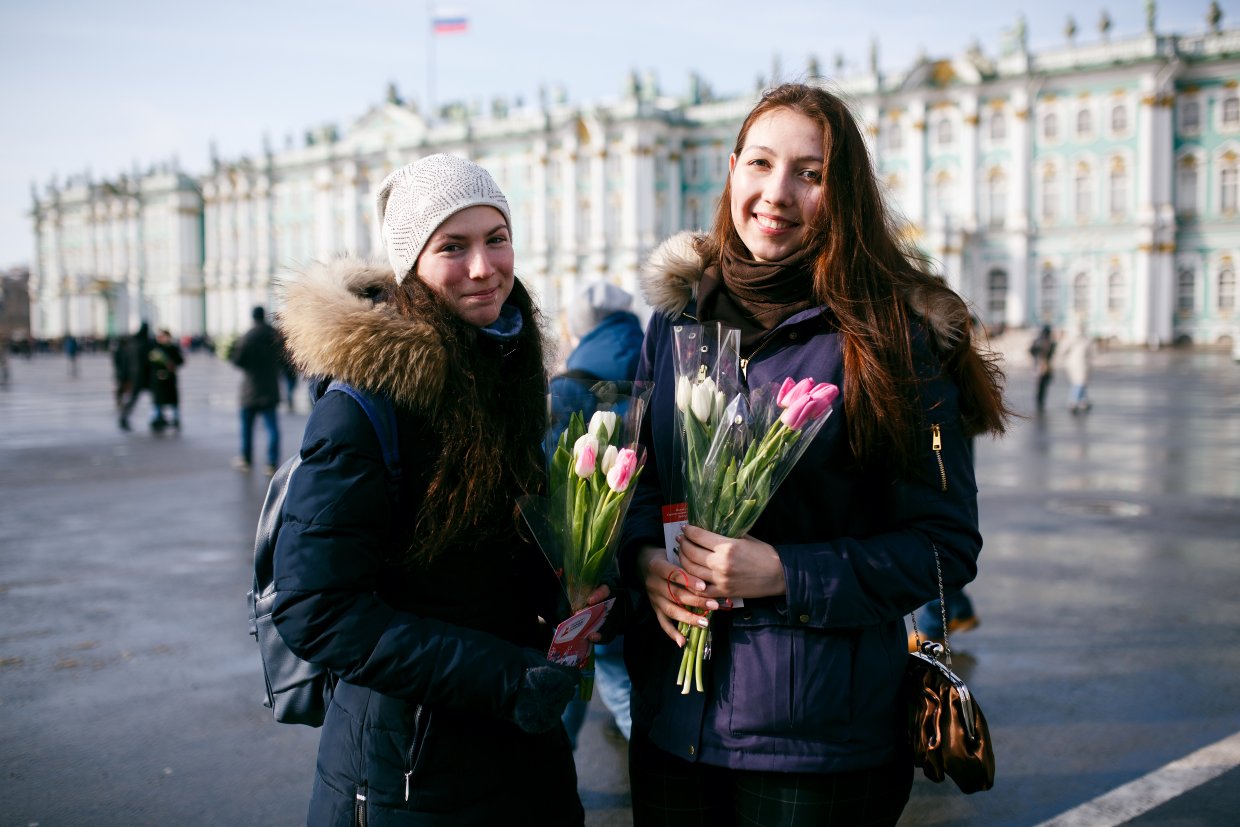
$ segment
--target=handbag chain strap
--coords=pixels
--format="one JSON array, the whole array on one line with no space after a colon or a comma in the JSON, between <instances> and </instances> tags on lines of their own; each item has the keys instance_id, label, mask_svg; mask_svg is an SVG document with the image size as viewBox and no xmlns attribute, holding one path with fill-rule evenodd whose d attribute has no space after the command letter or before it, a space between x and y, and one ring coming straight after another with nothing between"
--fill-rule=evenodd
<instances>
[{"instance_id":1,"label":"handbag chain strap","mask_svg":"<svg viewBox=\"0 0 1240 827\"><path fill-rule=\"evenodd\" d=\"M935 544L931 543L935 559L940 608L940 612L943 634L943 646L933 645L929 653L937 658L941 655L945 658L946 665L950 669L952 665L948 633L945 599L939 552ZM922 651L923 645L916 621L916 610L910 615L918 650Z\"/></svg>"}]
</instances>

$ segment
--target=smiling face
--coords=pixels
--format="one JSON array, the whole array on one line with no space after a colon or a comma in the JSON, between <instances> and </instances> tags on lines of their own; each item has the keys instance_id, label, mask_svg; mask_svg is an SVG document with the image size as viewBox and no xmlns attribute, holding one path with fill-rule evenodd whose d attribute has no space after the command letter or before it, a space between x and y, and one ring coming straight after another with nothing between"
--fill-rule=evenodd
<instances>
[{"instance_id":1,"label":"smiling face","mask_svg":"<svg viewBox=\"0 0 1240 827\"><path fill-rule=\"evenodd\" d=\"M514 256L509 228L502 213L490 206L474 206L455 213L436 228L418 258L414 270L419 278L449 302L457 316L468 323L480 327L491 324L499 317L501 308L513 288Z\"/></svg>"},{"instance_id":2,"label":"smiling face","mask_svg":"<svg viewBox=\"0 0 1240 827\"><path fill-rule=\"evenodd\" d=\"M776 109L756 119L750 127L741 150L730 157L731 215L736 231L754 259L761 261L780 261L803 247L822 196L823 174L823 129L808 117L790 109Z\"/></svg>"}]
</instances>

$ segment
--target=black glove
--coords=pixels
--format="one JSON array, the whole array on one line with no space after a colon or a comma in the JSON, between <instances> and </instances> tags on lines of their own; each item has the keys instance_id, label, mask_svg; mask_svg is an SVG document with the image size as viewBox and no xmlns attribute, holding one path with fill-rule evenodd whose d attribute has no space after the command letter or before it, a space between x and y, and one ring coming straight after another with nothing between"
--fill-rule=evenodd
<instances>
[{"instance_id":1,"label":"black glove","mask_svg":"<svg viewBox=\"0 0 1240 827\"><path fill-rule=\"evenodd\" d=\"M534 650L526 650L527 666L515 695L509 717L523 731L533 734L545 733L559 724L564 709L577 693L581 677L580 671L571 667L549 663L541 653Z\"/></svg>"}]
</instances>

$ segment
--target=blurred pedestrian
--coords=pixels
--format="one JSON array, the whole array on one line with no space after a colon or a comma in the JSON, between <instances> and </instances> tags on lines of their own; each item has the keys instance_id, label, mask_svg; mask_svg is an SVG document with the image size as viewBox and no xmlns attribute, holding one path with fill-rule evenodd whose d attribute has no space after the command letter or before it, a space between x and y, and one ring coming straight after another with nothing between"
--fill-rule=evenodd
<instances>
[{"instance_id":1,"label":"blurred pedestrian","mask_svg":"<svg viewBox=\"0 0 1240 827\"><path fill-rule=\"evenodd\" d=\"M601 280L589 283L577 295L567 314L569 331L576 345L565 362L565 371L550 381L554 421L566 421L573 410L581 410L587 422L593 412L593 397L586 390L590 384L603 380L621 383L620 392L628 392L635 375L643 336L640 320L631 311L633 296L618 286ZM616 727L626 740L630 737L630 681L623 657L623 637L617 637L614 641L594 646L595 689L611 715ZM576 698L565 711L564 724L575 750L589 703Z\"/></svg>"},{"instance_id":2,"label":"blurred pedestrian","mask_svg":"<svg viewBox=\"0 0 1240 827\"><path fill-rule=\"evenodd\" d=\"M1052 360L1056 347L1051 327L1044 324L1030 346L1029 352L1033 360L1036 385L1036 408L1039 413L1044 412L1047 389L1053 377Z\"/></svg>"},{"instance_id":3,"label":"blurred pedestrian","mask_svg":"<svg viewBox=\"0 0 1240 827\"><path fill-rule=\"evenodd\" d=\"M1081 320L1077 320L1072 325L1059 345L1059 360L1063 367L1069 383L1068 408L1074 415L1088 412L1092 406L1087 394L1087 390L1094 349L1092 338L1086 332L1085 323Z\"/></svg>"},{"instance_id":4,"label":"blurred pedestrian","mask_svg":"<svg viewBox=\"0 0 1240 827\"><path fill-rule=\"evenodd\" d=\"M148 322L142 321L138 330L122 344L117 355L116 365L119 384L122 388L118 421L120 429L126 431L130 430L129 418L141 393L149 389L151 372L150 355L153 344L150 336Z\"/></svg>"},{"instance_id":5,"label":"blurred pedestrian","mask_svg":"<svg viewBox=\"0 0 1240 827\"><path fill-rule=\"evenodd\" d=\"M160 329L157 334L155 344L150 353L151 367L151 385L153 401L153 411L150 427L152 431L159 432L170 426L179 432L181 425L179 410L179 371L184 362L183 352L167 329Z\"/></svg>"},{"instance_id":6,"label":"blurred pedestrian","mask_svg":"<svg viewBox=\"0 0 1240 827\"><path fill-rule=\"evenodd\" d=\"M252 312L252 327L231 348L230 361L242 370L244 375L240 390L240 453L233 461L233 467L243 471L250 470L253 459L253 433L255 417L262 417L267 433L266 474L274 474L280 459L280 435L278 417L278 408L280 401L280 377L284 369L284 357L283 348L273 327L266 322L264 307L256 306Z\"/></svg>"},{"instance_id":7,"label":"blurred pedestrian","mask_svg":"<svg viewBox=\"0 0 1240 827\"><path fill-rule=\"evenodd\" d=\"M488 172L461 157L434 154L394 171L378 188L378 222L391 266L343 258L311 268L288 283L280 321L298 365L310 376L338 379L392 402L399 447L400 485L392 492L373 424L356 401L342 392L322 395L311 410L301 448L302 462L291 478L274 556L277 591L272 618L281 636L299 656L328 667L339 677L322 729L308 823L315 825L526 824L580 826L584 820L571 748L559 719L578 687L578 671L546 661L552 625L564 617L558 581L539 549L521 536L515 499L538 488L544 475L541 448L547 420L544 348L537 310L515 275L508 202ZM605 587L591 596L592 604L607 596Z\"/></svg>"},{"instance_id":8,"label":"blurred pedestrian","mask_svg":"<svg viewBox=\"0 0 1240 827\"><path fill-rule=\"evenodd\" d=\"M68 362L68 372L70 377L76 378L78 374L77 358L78 354L78 340L71 334L66 334L63 339L62 346Z\"/></svg>"}]
</instances>

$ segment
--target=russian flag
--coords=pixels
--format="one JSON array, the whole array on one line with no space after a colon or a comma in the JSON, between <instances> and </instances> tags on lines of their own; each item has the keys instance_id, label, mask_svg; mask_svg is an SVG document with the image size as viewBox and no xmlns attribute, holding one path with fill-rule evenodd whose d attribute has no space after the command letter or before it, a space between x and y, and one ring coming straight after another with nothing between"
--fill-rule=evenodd
<instances>
[{"instance_id":1,"label":"russian flag","mask_svg":"<svg viewBox=\"0 0 1240 827\"><path fill-rule=\"evenodd\" d=\"M466 32L468 27L468 18L464 13L454 12L436 12L432 21L432 29L435 34L450 34Z\"/></svg>"}]
</instances>

